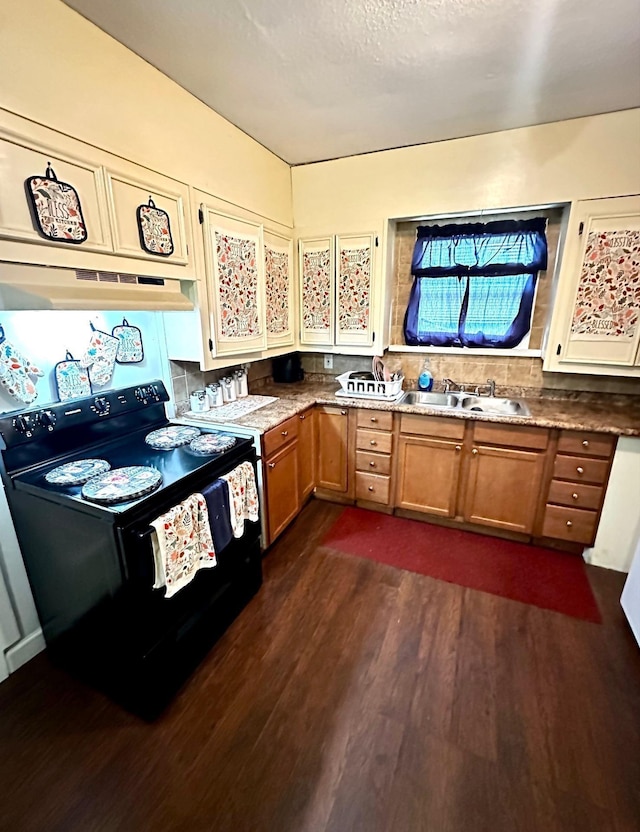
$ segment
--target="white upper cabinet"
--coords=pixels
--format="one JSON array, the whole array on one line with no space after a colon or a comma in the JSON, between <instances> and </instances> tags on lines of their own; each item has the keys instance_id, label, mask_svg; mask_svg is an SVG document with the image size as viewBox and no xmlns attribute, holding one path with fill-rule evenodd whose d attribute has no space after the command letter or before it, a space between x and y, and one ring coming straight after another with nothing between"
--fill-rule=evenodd
<instances>
[{"instance_id":1,"label":"white upper cabinet","mask_svg":"<svg viewBox=\"0 0 640 832\"><path fill-rule=\"evenodd\" d=\"M572 208L561 272L544 369L554 371L640 376L640 196L578 201Z\"/></svg>"},{"instance_id":2,"label":"white upper cabinet","mask_svg":"<svg viewBox=\"0 0 640 832\"><path fill-rule=\"evenodd\" d=\"M185 208L189 200L189 186L148 171L144 180L136 178L136 170L128 174L107 169L106 177L110 203L110 214L116 253L126 256L151 260L163 260L184 265L188 263L185 222Z\"/></svg>"},{"instance_id":3,"label":"white upper cabinet","mask_svg":"<svg viewBox=\"0 0 640 832\"><path fill-rule=\"evenodd\" d=\"M266 346L266 333L264 309L264 258L262 225L214 211L202 204L205 256L210 285L210 308L214 329L214 350L217 355L230 354L244 354L263 350Z\"/></svg>"},{"instance_id":4,"label":"white upper cabinet","mask_svg":"<svg viewBox=\"0 0 640 832\"><path fill-rule=\"evenodd\" d=\"M185 280L195 280L195 267L189 253L191 230L189 214L189 187L185 184L0 109L0 260L23 263ZM34 195L38 205L36 213L30 193Z\"/></svg>"},{"instance_id":5,"label":"white upper cabinet","mask_svg":"<svg viewBox=\"0 0 640 832\"><path fill-rule=\"evenodd\" d=\"M376 261L375 254L377 236L372 233L362 234L343 234L324 237L304 237L299 239L299 263L301 310L300 339L301 344L369 348L374 344L373 323L373 309Z\"/></svg>"},{"instance_id":6,"label":"white upper cabinet","mask_svg":"<svg viewBox=\"0 0 640 832\"><path fill-rule=\"evenodd\" d=\"M300 344L319 345L330 345L334 344L335 274L335 240L330 237L299 239L299 248L300 300Z\"/></svg>"},{"instance_id":7,"label":"white upper cabinet","mask_svg":"<svg viewBox=\"0 0 640 832\"><path fill-rule=\"evenodd\" d=\"M294 344L295 303L293 261L293 239L264 228L264 264L265 310L267 348L283 347Z\"/></svg>"}]
</instances>

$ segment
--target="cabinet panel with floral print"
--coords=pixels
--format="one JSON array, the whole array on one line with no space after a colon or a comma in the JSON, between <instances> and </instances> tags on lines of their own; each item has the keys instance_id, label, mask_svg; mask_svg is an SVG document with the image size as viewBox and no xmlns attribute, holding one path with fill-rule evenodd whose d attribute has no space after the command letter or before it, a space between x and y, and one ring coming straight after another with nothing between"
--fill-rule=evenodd
<instances>
[{"instance_id":1,"label":"cabinet panel with floral print","mask_svg":"<svg viewBox=\"0 0 640 832\"><path fill-rule=\"evenodd\" d=\"M372 342L371 307L374 245L374 235L341 235L336 238L336 321L335 344L340 345L369 346Z\"/></svg>"},{"instance_id":2,"label":"cabinet panel with floral print","mask_svg":"<svg viewBox=\"0 0 640 832\"><path fill-rule=\"evenodd\" d=\"M293 274L293 243L291 239L266 229L264 235L265 315L267 344L269 348L289 345L294 343L294 297Z\"/></svg>"},{"instance_id":3,"label":"cabinet panel with floral print","mask_svg":"<svg viewBox=\"0 0 640 832\"><path fill-rule=\"evenodd\" d=\"M334 241L333 237L299 239L299 264L301 305L300 338L301 344L334 345L334 298L335 286Z\"/></svg>"},{"instance_id":4,"label":"cabinet panel with floral print","mask_svg":"<svg viewBox=\"0 0 640 832\"><path fill-rule=\"evenodd\" d=\"M260 225L207 210L207 221L205 225L205 245L211 280L211 300L217 354L250 352L264 349L266 345L266 333L264 321L264 260L262 230Z\"/></svg>"}]
</instances>

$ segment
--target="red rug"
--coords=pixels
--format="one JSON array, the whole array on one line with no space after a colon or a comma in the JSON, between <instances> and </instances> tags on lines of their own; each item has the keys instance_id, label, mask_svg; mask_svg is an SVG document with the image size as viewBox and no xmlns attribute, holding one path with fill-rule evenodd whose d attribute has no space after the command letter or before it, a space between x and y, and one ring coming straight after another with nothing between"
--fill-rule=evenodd
<instances>
[{"instance_id":1,"label":"red rug","mask_svg":"<svg viewBox=\"0 0 640 832\"><path fill-rule=\"evenodd\" d=\"M590 586L582 560L579 556L493 537L349 507L345 509L323 540L323 545L345 553L373 560L399 568L536 606L595 623L601 623L601 616Z\"/></svg>"}]
</instances>

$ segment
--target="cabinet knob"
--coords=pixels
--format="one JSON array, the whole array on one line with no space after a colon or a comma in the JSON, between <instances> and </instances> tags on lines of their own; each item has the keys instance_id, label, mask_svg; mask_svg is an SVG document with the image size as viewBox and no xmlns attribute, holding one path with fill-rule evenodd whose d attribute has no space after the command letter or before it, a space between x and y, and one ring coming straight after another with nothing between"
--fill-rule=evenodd
<instances>
[{"instance_id":1,"label":"cabinet knob","mask_svg":"<svg viewBox=\"0 0 640 832\"><path fill-rule=\"evenodd\" d=\"M372 446L376 446L377 444L376 440L370 440L370 443Z\"/></svg>"},{"instance_id":2,"label":"cabinet knob","mask_svg":"<svg viewBox=\"0 0 640 832\"><path fill-rule=\"evenodd\" d=\"M579 495L575 492L571 495L573 500L577 500L579 499Z\"/></svg>"},{"instance_id":3,"label":"cabinet knob","mask_svg":"<svg viewBox=\"0 0 640 832\"><path fill-rule=\"evenodd\" d=\"M303 414L299 416L300 420L304 420L306 418L305 414Z\"/></svg>"},{"instance_id":4,"label":"cabinet knob","mask_svg":"<svg viewBox=\"0 0 640 832\"><path fill-rule=\"evenodd\" d=\"M374 491L374 487L370 485L369 487L368 485L368 489L371 493L372 492Z\"/></svg>"},{"instance_id":5,"label":"cabinet knob","mask_svg":"<svg viewBox=\"0 0 640 832\"><path fill-rule=\"evenodd\" d=\"M374 461L370 461L369 463L370 467L374 468L375 467L375 463Z\"/></svg>"},{"instance_id":6,"label":"cabinet knob","mask_svg":"<svg viewBox=\"0 0 640 832\"><path fill-rule=\"evenodd\" d=\"M288 431L285 430L281 432L282 436L286 436L285 437L288 435Z\"/></svg>"},{"instance_id":7,"label":"cabinet knob","mask_svg":"<svg viewBox=\"0 0 640 832\"><path fill-rule=\"evenodd\" d=\"M343 410L340 411L343 416L347 414L347 411L343 409Z\"/></svg>"},{"instance_id":8,"label":"cabinet knob","mask_svg":"<svg viewBox=\"0 0 640 832\"><path fill-rule=\"evenodd\" d=\"M460 452L462 448L462 446L461 445L457 445L456 444L455 449L456 452Z\"/></svg>"},{"instance_id":9,"label":"cabinet knob","mask_svg":"<svg viewBox=\"0 0 640 832\"><path fill-rule=\"evenodd\" d=\"M376 417L371 417L370 421L373 423L376 423L378 421Z\"/></svg>"},{"instance_id":10,"label":"cabinet knob","mask_svg":"<svg viewBox=\"0 0 640 832\"><path fill-rule=\"evenodd\" d=\"M478 453L478 449L474 448L473 450L472 448L472 453L473 455L477 455Z\"/></svg>"},{"instance_id":11,"label":"cabinet knob","mask_svg":"<svg viewBox=\"0 0 640 832\"><path fill-rule=\"evenodd\" d=\"M569 520L566 522L566 526L570 528L573 524L571 520Z\"/></svg>"},{"instance_id":12,"label":"cabinet knob","mask_svg":"<svg viewBox=\"0 0 640 832\"><path fill-rule=\"evenodd\" d=\"M270 463L268 463L269 468L274 469L276 465L276 463L272 462Z\"/></svg>"},{"instance_id":13,"label":"cabinet knob","mask_svg":"<svg viewBox=\"0 0 640 832\"><path fill-rule=\"evenodd\" d=\"M584 439L582 443L583 447L588 448L589 446L589 441Z\"/></svg>"},{"instance_id":14,"label":"cabinet knob","mask_svg":"<svg viewBox=\"0 0 640 832\"><path fill-rule=\"evenodd\" d=\"M577 473L581 476L584 472L584 468L580 466L576 468Z\"/></svg>"}]
</instances>

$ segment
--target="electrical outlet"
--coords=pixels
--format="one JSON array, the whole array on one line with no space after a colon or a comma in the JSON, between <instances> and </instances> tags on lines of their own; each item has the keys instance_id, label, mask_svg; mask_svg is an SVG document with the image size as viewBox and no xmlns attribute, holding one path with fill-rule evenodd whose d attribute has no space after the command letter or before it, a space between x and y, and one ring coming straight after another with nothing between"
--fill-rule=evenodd
<instances>
[{"instance_id":1,"label":"electrical outlet","mask_svg":"<svg viewBox=\"0 0 640 832\"><path fill-rule=\"evenodd\" d=\"M329 354L325 354L324 357L324 369L328 369L329 370L333 369L333 355Z\"/></svg>"}]
</instances>

